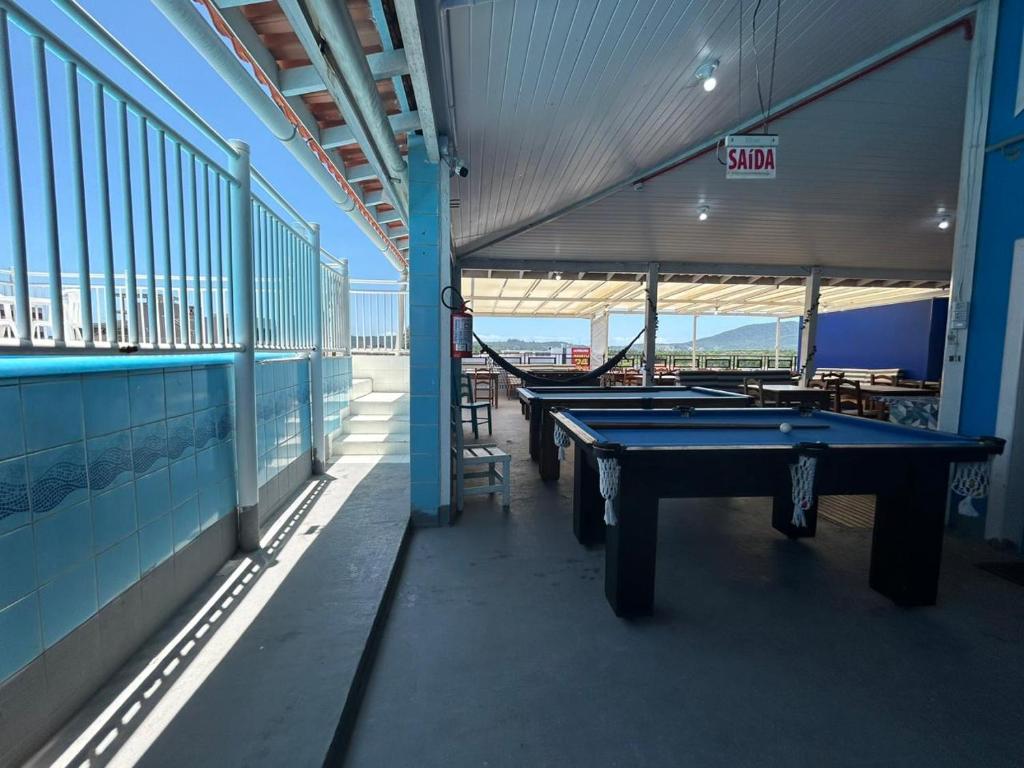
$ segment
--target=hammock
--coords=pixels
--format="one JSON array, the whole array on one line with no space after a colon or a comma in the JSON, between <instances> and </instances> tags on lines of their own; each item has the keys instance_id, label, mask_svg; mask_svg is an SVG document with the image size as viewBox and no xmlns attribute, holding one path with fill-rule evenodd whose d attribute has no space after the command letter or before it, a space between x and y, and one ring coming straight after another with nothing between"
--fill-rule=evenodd
<instances>
[{"instance_id":1,"label":"hammock","mask_svg":"<svg viewBox=\"0 0 1024 768\"><path fill-rule=\"evenodd\" d=\"M536 386L555 385L568 386L587 383L597 380L604 374L613 369L623 359L646 329L642 329L631 342L601 366L597 368L579 375L566 378L553 378L537 375L523 370L506 361L501 355L487 345L474 332L474 337L480 345L482 351L490 357L497 365L513 375L519 378L528 386Z\"/></svg>"}]
</instances>

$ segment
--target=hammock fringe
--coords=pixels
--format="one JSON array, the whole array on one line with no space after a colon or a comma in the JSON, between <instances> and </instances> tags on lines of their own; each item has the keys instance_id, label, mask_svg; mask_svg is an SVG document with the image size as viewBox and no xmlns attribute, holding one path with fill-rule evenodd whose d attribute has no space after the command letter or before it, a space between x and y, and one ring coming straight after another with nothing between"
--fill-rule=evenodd
<instances>
[{"instance_id":1,"label":"hammock fringe","mask_svg":"<svg viewBox=\"0 0 1024 768\"><path fill-rule=\"evenodd\" d=\"M482 351L490 357L497 365L513 375L519 377L527 386L541 386L550 385L571 386L577 384L582 384L597 380L603 375L617 366L644 332L642 328L631 342L601 366L585 373L573 377L556 379L532 374L517 367L506 360L498 353L487 345L474 333L474 337L480 345Z\"/></svg>"}]
</instances>

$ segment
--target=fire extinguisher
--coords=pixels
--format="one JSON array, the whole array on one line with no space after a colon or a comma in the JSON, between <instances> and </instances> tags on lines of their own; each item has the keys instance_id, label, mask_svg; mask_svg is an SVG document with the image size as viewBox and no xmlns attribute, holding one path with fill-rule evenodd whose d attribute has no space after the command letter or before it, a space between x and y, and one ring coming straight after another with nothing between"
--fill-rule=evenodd
<instances>
[{"instance_id":1,"label":"fire extinguisher","mask_svg":"<svg viewBox=\"0 0 1024 768\"><path fill-rule=\"evenodd\" d=\"M471 357L473 353L473 333L471 312L465 302L455 289L449 286L445 290L451 292L458 303L454 306L447 303L442 292L442 303L451 310L451 346L450 351L452 359L458 359Z\"/></svg>"}]
</instances>

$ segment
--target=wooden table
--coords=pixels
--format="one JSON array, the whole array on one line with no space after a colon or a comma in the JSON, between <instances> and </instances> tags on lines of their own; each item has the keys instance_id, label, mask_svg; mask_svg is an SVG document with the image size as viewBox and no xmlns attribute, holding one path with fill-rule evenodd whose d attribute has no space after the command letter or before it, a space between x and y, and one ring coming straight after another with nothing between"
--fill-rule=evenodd
<instances>
[{"instance_id":1,"label":"wooden table","mask_svg":"<svg viewBox=\"0 0 1024 768\"><path fill-rule=\"evenodd\" d=\"M766 406L771 405L781 406L788 405L813 405L825 410L831 410L833 406L832 391L825 389L789 384L764 384L759 388L763 395L762 405Z\"/></svg>"}]
</instances>

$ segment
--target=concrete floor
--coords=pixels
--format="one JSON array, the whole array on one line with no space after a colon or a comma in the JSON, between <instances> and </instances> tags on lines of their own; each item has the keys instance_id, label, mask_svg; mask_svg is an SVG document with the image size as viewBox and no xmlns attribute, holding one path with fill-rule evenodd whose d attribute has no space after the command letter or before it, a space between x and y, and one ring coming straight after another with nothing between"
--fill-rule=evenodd
<instances>
[{"instance_id":1,"label":"concrete floor","mask_svg":"<svg viewBox=\"0 0 1024 768\"><path fill-rule=\"evenodd\" d=\"M516 404L504 400L496 415L495 441L513 453L514 504L508 516L484 496L470 499L458 526L415 532L349 749L347 767L576 766L728 766L929 766L1021 766L1024 762L1024 589L976 569L974 562L999 558L984 545L947 538L938 607L910 610L897 607L867 587L870 533L820 521L817 539L790 543L771 529L764 499L662 503L655 617L632 623L615 618L603 595L603 551L580 548L571 531L571 472L556 485L542 485L526 452L526 426Z\"/></svg>"}]
</instances>

